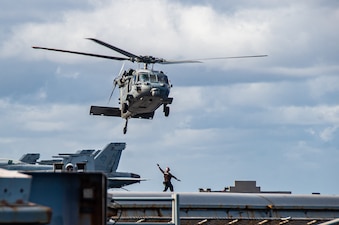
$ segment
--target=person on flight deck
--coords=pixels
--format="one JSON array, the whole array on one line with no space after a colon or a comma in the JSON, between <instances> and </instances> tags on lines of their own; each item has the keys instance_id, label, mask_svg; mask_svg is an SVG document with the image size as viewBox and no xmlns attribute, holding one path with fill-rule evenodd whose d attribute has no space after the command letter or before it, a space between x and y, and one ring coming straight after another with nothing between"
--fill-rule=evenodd
<instances>
[{"instance_id":1,"label":"person on flight deck","mask_svg":"<svg viewBox=\"0 0 339 225\"><path fill-rule=\"evenodd\" d=\"M172 193L174 190L173 186L171 182L171 179L172 177L178 181L182 181L181 180L177 178L173 175L170 172L170 168L168 167L166 167L165 171L161 168L159 164L157 164L158 167L163 174L164 175L164 179L163 183L165 187L164 188L163 192L166 192L168 189L169 188Z\"/></svg>"}]
</instances>

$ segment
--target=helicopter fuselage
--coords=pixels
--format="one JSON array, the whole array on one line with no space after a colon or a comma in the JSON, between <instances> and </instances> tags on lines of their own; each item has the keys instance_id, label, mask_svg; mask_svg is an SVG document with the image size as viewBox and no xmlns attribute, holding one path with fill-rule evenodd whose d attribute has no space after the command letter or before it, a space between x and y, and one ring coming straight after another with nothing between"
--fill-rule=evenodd
<instances>
[{"instance_id":1,"label":"helicopter fuselage","mask_svg":"<svg viewBox=\"0 0 339 225\"><path fill-rule=\"evenodd\" d=\"M145 69L141 69L135 70L130 69L129 71L125 71L123 75L115 80L120 88L120 102L121 118L127 118L131 117L136 118L153 118L154 112L162 105L164 105L164 111L166 116L168 116L169 110L166 104L171 104L173 99L168 97L170 92L171 85L168 80L168 77L161 71L157 71Z\"/></svg>"}]
</instances>

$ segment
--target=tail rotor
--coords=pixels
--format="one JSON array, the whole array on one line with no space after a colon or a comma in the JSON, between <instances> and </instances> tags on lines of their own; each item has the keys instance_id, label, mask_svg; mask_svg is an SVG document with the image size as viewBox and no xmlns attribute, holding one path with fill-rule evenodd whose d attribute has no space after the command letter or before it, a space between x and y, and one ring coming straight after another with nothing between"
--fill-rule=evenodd
<instances>
[{"instance_id":1,"label":"tail rotor","mask_svg":"<svg viewBox=\"0 0 339 225\"><path fill-rule=\"evenodd\" d=\"M117 83L117 78L121 77L124 70L125 63L123 63L121 69L120 69L118 77L113 80L113 88L109 98L108 103L109 104L115 90Z\"/></svg>"}]
</instances>

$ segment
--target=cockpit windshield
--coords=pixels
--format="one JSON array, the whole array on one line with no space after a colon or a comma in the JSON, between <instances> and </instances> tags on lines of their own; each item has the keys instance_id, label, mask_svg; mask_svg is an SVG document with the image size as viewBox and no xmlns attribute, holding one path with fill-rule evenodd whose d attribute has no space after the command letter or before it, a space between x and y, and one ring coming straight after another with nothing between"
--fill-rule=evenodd
<instances>
[{"instance_id":1,"label":"cockpit windshield","mask_svg":"<svg viewBox=\"0 0 339 225\"><path fill-rule=\"evenodd\" d=\"M138 75L137 81L142 82L159 83L164 84L168 84L168 79L166 75L162 72L158 72L154 71L154 73L143 72L139 72Z\"/></svg>"}]
</instances>

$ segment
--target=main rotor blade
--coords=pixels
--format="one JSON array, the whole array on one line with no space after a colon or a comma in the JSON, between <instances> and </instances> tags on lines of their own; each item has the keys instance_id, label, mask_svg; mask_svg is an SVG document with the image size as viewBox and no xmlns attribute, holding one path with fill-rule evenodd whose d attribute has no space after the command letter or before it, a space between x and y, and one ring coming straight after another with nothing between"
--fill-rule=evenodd
<instances>
[{"instance_id":1,"label":"main rotor blade","mask_svg":"<svg viewBox=\"0 0 339 225\"><path fill-rule=\"evenodd\" d=\"M99 44L109 48L126 56L130 57L132 61L135 59L139 59L140 57L136 55L119 48L102 41L97 39L92 38L88 38L86 39L91 40Z\"/></svg>"},{"instance_id":2,"label":"main rotor blade","mask_svg":"<svg viewBox=\"0 0 339 225\"><path fill-rule=\"evenodd\" d=\"M206 58L199 59L187 60L164 60L164 59L157 62L157 63L162 64L172 64L189 63L203 63L200 61L211 60L229 59L238 58L246 58L261 57L265 57L269 55L252 55L250 56L242 56L224 57Z\"/></svg>"},{"instance_id":3,"label":"main rotor blade","mask_svg":"<svg viewBox=\"0 0 339 225\"><path fill-rule=\"evenodd\" d=\"M201 61L195 60L165 60L157 62L160 64L174 64L189 63L202 63Z\"/></svg>"},{"instance_id":4,"label":"main rotor blade","mask_svg":"<svg viewBox=\"0 0 339 225\"><path fill-rule=\"evenodd\" d=\"M128 58L119 57L111 56L101 55L97 54L87 53L82 52L72 51L57 49L50 48L40 47L33 46L32 48L37 49L48 50L52 51L56 51L60 52L76 54L89 56L103 58L115 60L131 60Z\"/></svg>"},{"instance_id":5,"label":"main rotor blade","mask_svg":"<svg viewBox=\"0 0 339 225\"><path fill-rule=\"evenodd\" d=\"M269 55L251 55L249 56L241 56L225 57L221 57L209 58L195 59L198 60L202 60L200 61L209 60L213 60L226 59L241 58L246 58L261 57L266 57Z\"/></svg>"}]
</instances>

